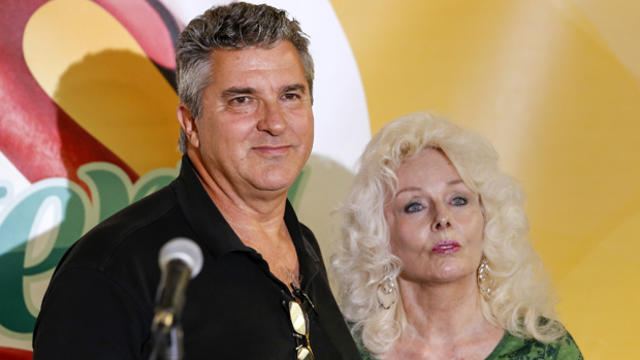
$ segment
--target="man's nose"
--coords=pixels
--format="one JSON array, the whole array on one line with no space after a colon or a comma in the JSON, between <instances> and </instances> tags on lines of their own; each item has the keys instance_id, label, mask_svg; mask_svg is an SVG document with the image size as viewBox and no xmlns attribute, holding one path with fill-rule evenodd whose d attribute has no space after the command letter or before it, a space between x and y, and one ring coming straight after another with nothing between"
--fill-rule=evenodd
<instances>
[{"instance_id":1,"label":"man's nose","mask_svg":"<svg viewBox=\"0 0 640 360\"><path fill-rule=\"evenodd\" d=\"M286 117L280 104L276 101L274 102L264 102L262 108L259 119L257 125L258 130L266 132L273 136L280 135L286 129L287 125Z\"/></svg>"}]
</instances>

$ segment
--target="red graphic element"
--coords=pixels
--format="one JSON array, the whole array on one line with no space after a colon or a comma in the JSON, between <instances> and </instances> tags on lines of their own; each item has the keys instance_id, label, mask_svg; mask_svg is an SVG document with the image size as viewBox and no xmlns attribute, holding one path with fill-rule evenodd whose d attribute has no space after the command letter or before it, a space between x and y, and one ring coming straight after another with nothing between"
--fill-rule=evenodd
<instances>
[{"instance_id":1,"label":"red graphic element","mask_svg":"<svg viewBox=\"0 0 640 360\"><path fill-rule=\"evenodd\" d=\"M24 59L22 46L24 30L29 19L38 8L48 1L44 0L6 1L0 15L0 69L0 150L29 181L33 182L52 177L66 177L88 189L77 177L77 167L89 162L102 161L113 163L123 169L134 182L139 176L125 162L80 126L43 91L31 74ZM169 70L175 69L174 49L172 41L172 32L159 13L147 2L143 0L118 1L114 0L95 0L95 2L115 17L131 34L145 52L157 64Z\"/></svg>"},{"instance_id":2,"label":"red graphic element","mask_svg":"<svg viewBox=\"0 0 640 360\"><path fill-rule=\"evenodd\" d=\"M22 350L13 348L0 347L0 360L30 360L34 357L31 351Z\"/></svg>"},{"instance_id":3,"label":"red graphic element","mask_svg":"<svg viewBox=\"0 0 640 360\"><path fill-rule=\"evenodd\" d=\"M31 183L53 177L65 177L81 185L89 195L89 188L77 176L77 169L86 163L100 161L109 162L123 169L133 182L139 177L125 162L80 126L44 92L32 75L25 61L22 45L26 26L32 15L49 0L21 0L17 1L1 1L0 27L0 151ZM152 61L165 70L164 76L175 68L174 51L172 39L177 33L177 26L170 15L153 0L148 3L143 0L95 0L98 4L111 14L129 31ZM33 355L31 351L0 346L0 360L21 360L32 359Z\"/></svg>"},{"instance_id":4,"label":"red graphic element","mask_svg":"<svg viewBox=\"0 0 640 360\"><path fill-rule=\"evenodd\" d=\"M160 15L156 11L149 3L144 0L130 0L126 1L116 0L94 0L122 24L137 41L148 57L157 64L166 68L175 69L176 65L175 61L174 50L171 34Z\"/></svg>"},{"instance_id":5,"label":"red graphic element","mask_svg":"<svg viewBox=\"0 0 640 360\"><path fill-rule=\"evenodd\" d=\"M25 0L18 1L4 2L3 10L0 14L0 92L0 150L29 181L33 182L52 177L65 177L84 185L77 177L77 167L89 162L102 161L113 163L123 169L134 182L139 176L122 160L81 127L52 100L41 88L31 74L24 59L22 47L24 30L29 18L46 0Z\"/></svg>"}]
</instances>

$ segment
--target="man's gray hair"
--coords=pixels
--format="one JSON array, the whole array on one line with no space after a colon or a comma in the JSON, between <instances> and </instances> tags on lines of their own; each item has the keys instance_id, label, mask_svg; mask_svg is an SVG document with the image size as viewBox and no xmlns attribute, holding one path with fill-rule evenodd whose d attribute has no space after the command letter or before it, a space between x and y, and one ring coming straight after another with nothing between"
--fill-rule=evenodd
<instances>
[{"instance_id":1,"label":"man's gray hair","mask_svg":"<svg viewBox=\"0 0 640 360\"><path fill-rule=\"evenodd\" d=\"M285 11L266 5L256 5L241 2L212 8L191 21L179 36L176 51L177 70L176 70L178 94L181 102L183 102L194 118L200 118L202 109L202 93L213 79L210 55L216 49L244 49L252 47L272 48L282 41L290 41L297 50L300 57L311 94L314 76L314 67L312 58L308 51L309 40L302 31L298 22L294 19L289 19ZM180 129L179 149L185 155L187 147L186 134Z\"/></svg>"}]
</instances>

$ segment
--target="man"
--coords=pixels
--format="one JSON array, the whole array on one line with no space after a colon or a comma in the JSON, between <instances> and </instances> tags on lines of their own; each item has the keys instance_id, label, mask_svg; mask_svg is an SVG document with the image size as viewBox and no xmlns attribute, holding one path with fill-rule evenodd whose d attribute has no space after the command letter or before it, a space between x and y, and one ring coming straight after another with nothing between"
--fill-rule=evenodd
<instances>
[{"instance_id":1,"label":"man","mask_svg":"<svg viewBox=\"0 0 640 360\"><path fill-rule=\"evenodd\" d=\"M34 359L147 359L152 349L150 329L156 291L160 278L156 255L162 245L175 236L192 238L204 251L204 264L201 272L189 285L183 320L185 359L311 359L310 353L317 359L358 359L359 355L330 291L318 244L309 229L299 223L285 195L310 155L313 139L312 91L313 63L307 49L308 42L296 21L287 19L285 12L268 6L237 3L211 9L191 22L180 36L177 48L179 106L178 115L181 126L180 147L184 155L179 177L167 187L118 213L89 232L70 249L58 266L45 296L34 334ZM306 314L308 333L292 323L289 306L297 300Z\"/></svg>"}]
</instances>

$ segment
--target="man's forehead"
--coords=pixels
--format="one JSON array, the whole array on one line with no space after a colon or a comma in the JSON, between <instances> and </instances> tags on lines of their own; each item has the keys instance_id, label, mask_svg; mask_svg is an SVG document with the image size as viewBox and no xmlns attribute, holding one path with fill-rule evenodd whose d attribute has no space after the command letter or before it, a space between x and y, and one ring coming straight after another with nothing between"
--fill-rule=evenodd
<instances>
[{"instance_id":1,"label":"man's forehead","mask_svg":"<svg viewBox=\"0 0 640 360\"><path fill-rule=\"evenodd\" d=\"M272 82L277 82L279 86L285 86L301 84L308 87L302 62L298 53L293 45L289 42L283 42L272 48L255 47L240 49L218 49L213 51L210 56L212 81L232 82L234 86L249 86L254 81L268 78Z\"/></svg>"},{"instance_id":2,"label":"man's forehead","mask_svg":"<svg viewBox=\"0 0 640 360\"><path fill-rule=\"evenodd\" d=\"M274 60L279 60L285 54L293 59L295 59L301 63L300 55L294 45L289 41L285 40L273 44L249 46L244 48L218 48L211 51L209 57L212 62L218 62L228 60L234 61L240 58L252 59L253 58L271 58Z\"/></svg>"}]
</instances>

